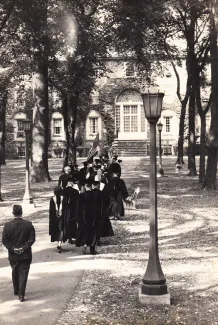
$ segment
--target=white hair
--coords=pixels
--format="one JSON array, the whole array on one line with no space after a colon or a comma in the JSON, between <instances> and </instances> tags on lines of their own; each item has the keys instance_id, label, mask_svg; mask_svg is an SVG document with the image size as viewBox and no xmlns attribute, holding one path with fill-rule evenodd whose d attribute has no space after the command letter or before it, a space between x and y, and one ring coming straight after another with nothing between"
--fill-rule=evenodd
<instances>
[{"instance_id":1,"label":"white hair","mask_svg":"<svg viewBox=\"0 0 218 325\"><path fill-rule=\"evenodd\" d=\"M72 169L68 166L67 165L64 169L65 174L66 172L70 172L71 170Z\"/></svg>"}]
</instances>

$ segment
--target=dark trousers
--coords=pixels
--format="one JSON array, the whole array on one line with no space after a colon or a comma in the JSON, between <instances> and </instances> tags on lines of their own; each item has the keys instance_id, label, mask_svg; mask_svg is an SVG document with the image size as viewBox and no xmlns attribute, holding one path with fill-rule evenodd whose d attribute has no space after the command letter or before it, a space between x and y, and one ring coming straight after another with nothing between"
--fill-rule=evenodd
<instances>
[{"instance_id":1,"label":"dark trousers","mask_svg":"<svg viewBox=\"0 0 218 325\"><path fill-rule=\"evenodd\" d=\"M19 296L25 296L25 292L28 276L29 271L31 262L31 260L21 260L17 261L10 261L10 264L12 268L12 279L13 283L14 291L15 294L19 294Z\"/></svg>"}]
</instances>

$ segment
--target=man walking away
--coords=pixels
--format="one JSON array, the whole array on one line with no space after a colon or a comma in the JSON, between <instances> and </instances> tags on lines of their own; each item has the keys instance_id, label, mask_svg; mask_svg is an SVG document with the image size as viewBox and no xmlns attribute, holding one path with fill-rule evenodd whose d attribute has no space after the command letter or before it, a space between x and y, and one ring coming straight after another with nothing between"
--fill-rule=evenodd
<instances>
[{"instance_id":1,"label":"man walking away","mask_svg":"<svg viewBox=\"0 0 218 325\"><path fill-rule=\"evenodd\" d=\"M14 294L19 295L19 299L22 303L24 300L26 287L30 265L32 261L32 252L31 247L35 241L35 230L31 222L23 219L21 214L23 214L21 205L14 205L13 210L14 220L6 223L3 229L2 240L3 244L8 250L8 257L10 264L12 268L12 278L14 290Z\"/></svg>"}]
</instances>

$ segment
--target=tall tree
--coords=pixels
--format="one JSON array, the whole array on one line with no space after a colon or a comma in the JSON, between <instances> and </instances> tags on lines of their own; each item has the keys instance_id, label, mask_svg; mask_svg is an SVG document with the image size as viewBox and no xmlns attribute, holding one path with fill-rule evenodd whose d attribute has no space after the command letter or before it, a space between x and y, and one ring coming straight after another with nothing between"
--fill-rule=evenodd
<instances>
[{"instance_id":1,"label":"tall tree","mask_svg":"<svg viewBox=\"0 0 218 325\"><path fill-rule=\"evenodd\" d=\"M38 0L40 1L33 0L29 1L23 0L22 3L23 7L22 16L26 29L26 42L28 37L30 38L29 47L27 50L32 60L32 65L34 70L33 79L34 104L33 111L32 145L32 154L31 177L31 182L38 182L50 180L50 177L48 168L49 124L48 86L48 60L49 50L48 27L48 0Z\"/></svg>"},{"instance_id":2,"label":"tall tree","mask_svg":"<svg viewBox=\"0 0 218 325\"><path fill-rule=\"evenodd\" d=\"M169 10L168 21L169 26L172 26L173 32L171 30L171 35L174 33L179 37L186 47L180 54L185 56L184 57L186 64L187 77L185 101L182 103L181 110L181 116L183 119L185 110L184 105L189 101L189 112L188 116L189 122L189 134L188 163L189 175L196 175L195 150L195 131L196 103L200 111L200 105L199 96L201 85L199 81L207 63L209 47L208 28L208 15L206 1L198 0L190 0L186 1L176 0L171 2L171 6ZM183 139L181 139L182 132L184 129L184 122L180 118L180 129L178 145L178 148L182 154L181 146L183 145Z\"/></svg>"},{"instance_id":3,"label":"tall tree","mask_svg":"<svg viewBox=\"0 0 218 325\"><path fill-rule=\"evenodd\" d=\"M218 50L217 46L218 28L218 8L216 0L208 1L210 10L210 49L211 71L211 117L211 121L207 144L208 158L207 163L206 174L203 186L207 189L216 189L217 185L217 181L216 177L217 173L217 160L218 138L218 91L217 93L218 85Z\"/></svg>"}]
</instances>

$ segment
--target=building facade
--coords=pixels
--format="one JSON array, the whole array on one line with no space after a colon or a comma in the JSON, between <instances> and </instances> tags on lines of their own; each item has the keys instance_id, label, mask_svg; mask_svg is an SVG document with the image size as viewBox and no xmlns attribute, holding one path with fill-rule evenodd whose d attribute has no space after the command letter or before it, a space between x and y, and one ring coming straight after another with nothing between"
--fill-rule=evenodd
<instances>
[{"instance_id":1,"label":"building facade","mask_svg":"<svg viewBox=\"0 0 218 325\"><path fill-rule=\"evenodd\" d=\"M116 151L120 156L143 156L149 153L149 125L145 117L141 95L141 92L148 90L148 86L142 82L139 73L133 63L124 61L119 58L110 58L106 63L109 73L105 76L96 80L96 87L92 94L92 108L87 116L86 120L82 122L79 128L82 139L78 149L78 154L86 156L93 141L98 133L102 146L108 145L108 134L113 134L116 139L117 146ZM163 107L160 121L163 125L162 136L162 146L164 155L173 155L177 153L177 146L179 127L180 102L178 100L176 92L177 88L177 80L170 63L163 62L163 69L161 74L152 76L155 84L155 89L164 92ZM25 157L25 137L22 121L28 117L31 118L31 96L26 95L31 91L31 79L24 76L22 82L11 92L7 114L7 132L6 153L8 157L13 158ZM50 97L50 156L62 157L64 153L65 142L64 121L62 111L62 104L56 92L51 92ZM184 67L177 67L180 75L181 95L185 92L186 75ZM199 118L196 114L196 125L199 130ZM209 127L210 118L208 113L207 120L207 127Z\"/></svg>"}]
</instances>

